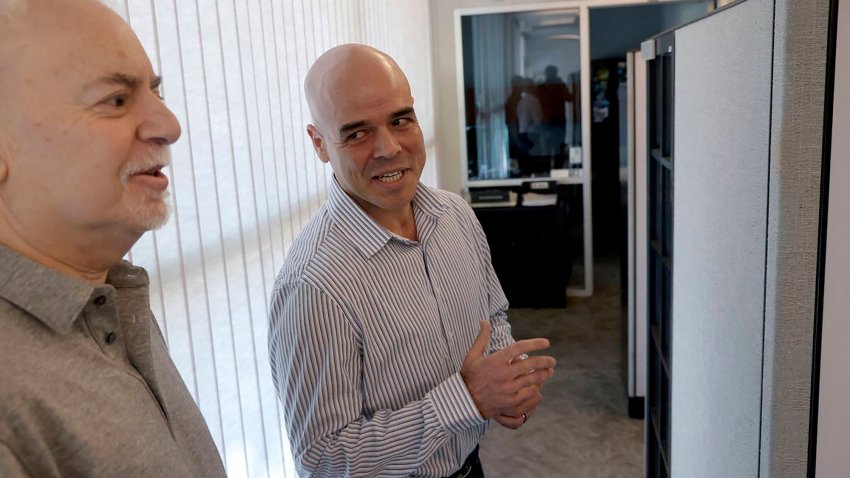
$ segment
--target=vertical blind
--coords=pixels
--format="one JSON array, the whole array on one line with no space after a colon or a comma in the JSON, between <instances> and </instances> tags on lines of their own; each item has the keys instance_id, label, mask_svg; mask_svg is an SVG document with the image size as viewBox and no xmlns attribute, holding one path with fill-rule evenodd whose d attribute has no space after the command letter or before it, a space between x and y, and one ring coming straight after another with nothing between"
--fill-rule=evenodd
<instances>
[{"instance_id":1,"label":"vertical blind","mask_svg":"<svg viewBox=\"0 0 850 478\"><path fill-rule=\"evenodd\" d=\"M292 240L325 200L331 171L316 158L304 129L310 118L302 92L303 77L315 58L333 45L351 42L367 43L391 54L409 76L426 140L429 162L423 175L423 182L433 185L436 175L433 135L434 123L429 5L426 0L111 0L111 6L131 24L163 80L165 101L182 123L183 136L172 148L172 218L166 226L142 237L127 258L148 270L151 280L151 305L164 333L174 361L204 415L231 477L295 476L268 362L266 332L269 292Z\"/></svg>"}]
</instances>

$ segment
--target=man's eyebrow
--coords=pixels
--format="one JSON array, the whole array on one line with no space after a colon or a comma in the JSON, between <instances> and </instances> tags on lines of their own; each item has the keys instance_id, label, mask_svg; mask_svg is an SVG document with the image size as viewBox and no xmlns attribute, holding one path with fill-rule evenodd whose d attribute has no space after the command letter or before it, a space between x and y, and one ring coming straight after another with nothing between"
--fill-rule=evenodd
<instances>
[{"instance_id":1,"label":"man's eyebrow","mask_svg":"<svg viewBox=\"0 0 850 478\"><path fill-rule=\"evenodd\" d=\"M365 121L361 121L363 120L344 124L338 129L338 133L340 137L344 136L348 133L368 125L369 124ZM390 118L396 118L412 114L416 114L413 107L406 107L392 113Z\"/></svg>"},{"instance_id":2,"label":"man's eyebrow","mask_svg":"<svg viewBox=\"0 0 850 478\"><path fill-rule=\"evenodd\" d=\"M123 73L112 73L112 74L104 76L91 83L93 85L101 83L108 84L114 84L123 85L130 89L137 89L142 83L141 79L138 77ZM152 89L158 88L162 82L162 76L154 75L151 80L150 87Z\"/></svg>"},{"instance_id":3,"label":"man's eyebrow","mask_svg":"<svg viewBox=\"0 0 850 478\"><path fill-rule=\"evenodd\" d=\"M367 121L357 121L349 123L344 124L339 128L338 133L340 137L345 136L349 132L360 128L367 125Z\"/></svg>"},{"instance_id":4,"label":"man's eyebrow","mask_svg":"<svg viewBox=\"0 0 850 478\"><path fill-rule=\"evenodd\" d=\"M394 118L395 118L408 115L413 114L415 113L414 109L411 105L411 107L407 107L399 110L395 112L390 116Z\"/></svg>"}]
</instances>

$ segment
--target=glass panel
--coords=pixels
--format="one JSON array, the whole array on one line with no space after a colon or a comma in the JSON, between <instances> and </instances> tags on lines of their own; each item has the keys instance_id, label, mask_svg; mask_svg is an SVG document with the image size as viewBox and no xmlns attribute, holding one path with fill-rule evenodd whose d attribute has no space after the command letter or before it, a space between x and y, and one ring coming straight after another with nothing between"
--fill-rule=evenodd
<instances>
[{"instance_id":1,"label":"glass panel","mask_svg":"<svg viewBox=\"0 0 850 478\"><path fill-rule=\"evenodd\" d=\"M548 177L552 168L581 168L580 71L579 9L559 9L539 11L462 16L462 30L468 175L470 181L529 177Z\"/></svg>"}]
</instances>

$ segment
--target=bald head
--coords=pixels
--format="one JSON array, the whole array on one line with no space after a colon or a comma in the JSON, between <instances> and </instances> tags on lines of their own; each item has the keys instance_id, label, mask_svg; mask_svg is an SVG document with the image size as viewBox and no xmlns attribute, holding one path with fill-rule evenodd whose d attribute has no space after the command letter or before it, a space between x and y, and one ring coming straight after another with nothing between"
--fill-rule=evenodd
<instances>
[{"instance_id":1,"label":"bald head","mask_svg":"<svg viewBox=\"0 0 850 478\"><path fill-rule=\"evenodd\" d=\"M0 0L0 27L0 37L18 22L28 9L30 4L34 4L37 6L56 6L61 7L62 1L56 1L40 2L36 0ZM84 0L81 0L74 3L79 5L84 3Z\"/></svg>"},{"instance_id":2,"label":"bald head","mask_svg":"<svg viewBox=\"0 0 850 478\"><path fill-rule=\"evenodd\" d=\"M65 20L66 24L73 17L68 15L69 11L86 12L94 12L98 15L118 15L98 0L0 0L0 73L4 63L9 61L9 56L13 53L18 52L25 46L30 46L38 48L42 45L33 44L31 37L24 42L20 42L22 35L30 34L35 30L42 30L55 27L60 24L57 20ZM79 28L79 24L70 26Z\"/></svg>"},{"instance_id":3,"label":"bald head","mask_svg":"<svg viewBox=\"0 0 850 478\"><path fill-rule=\"evenodd\" d=\"M86 9L91 7L98 8L109 8L106 4L109 0L4 0L0 0L0 18L10 18L16 20L20 19L19 15L23 15L31 11L38 13L43 13L52 11L60 14L64 13L67 14L66 7L82 9Z\"/></svg>"},{"instance_id":4,"label":"bald head","mask_svg":"<svg viewBox=\"0 0 850 478\"><path fill-rule=\"evenodd\" d=\"M15 13L24 7L26 3L25 0L0 0L0 17L11 17Z\"/></svg>"},{"instance_id":5,"label":"bald head","mask_svg":"<svg viewBox=\"0 0 850 478\"><path fill-rule=\"evenodd\" d=\"M0 0L0 53L2 53L2 47L7 37L12 31L15 24L15 20L19 18L24 12L26 8L27 2L26 0ZM0 57L0 61L2 61L2 57Z\"/></svg>"},{"instance_id":6,"label":"bald head","mask_svg":"<svg viewBox=\"0 0 850 478\"><path fill-rule=\"evenodd\" d=\"M360 44L344 44L328 50L317 59L308 71L305 81L305 92L307 101L314 123L321 128L327 126L334 103L348 99L353 95L357 95L362 86L371 79L380 77L400 86L409 93L409 85L407 79L395 61L385 53L369 46Z\"/></svg>"},{"instance_id":7,"label":"bald head","mask_svg":"<svg viewBox=\"0 0 850 478\"><path fill-rule=\"evenodd\" d=\"M90 23L109 26L110 33L122 31L122 33L131 32L130 27L114 11L98 0L0 0L0 88L6 88L2 91L14 91L19 85L10 85L7 81L20 62L35 55L39 55L46 49L55 48L56 38L61 37L62 32L79 32L78 35L96 35L95 30L82 25L79 20L81 16L86 17ZM0 126L2 126L3 114L0 110Z\"/></svg>"}]
</instances>

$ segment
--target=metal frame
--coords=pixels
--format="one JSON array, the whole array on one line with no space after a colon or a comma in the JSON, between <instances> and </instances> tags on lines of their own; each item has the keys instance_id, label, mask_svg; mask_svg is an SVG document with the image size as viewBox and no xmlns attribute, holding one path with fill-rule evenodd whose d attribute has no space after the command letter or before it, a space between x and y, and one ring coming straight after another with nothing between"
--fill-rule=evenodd
<instances>
[{"instance_id":1,"label":"metal frame","mask_svg":"<svg viewBox=\"0 0 850 478\"><path fill-rule=\"evenodd\" d=\"M634 264L635 282L634 318L635 334L635 364L641 365L637 368L635 390L636 396L646 397L647 368L646 370L647 345L648 279L647 258L648 247L646 231L648 226L647 207L648 182L647 157L647 111L648 111L646 63L641 52L634 54L635 66L635 101L634 106L636 118L634 125L635 129L633 175L635 183L633 198L634 202L634 218L635 232L633 233L635 258ZM642 231L639 235L636 231Z\"/></svg>"},{"instance_id":2,"label":"metal frame","mask_svg":"<svg viewBox=\"0 0 850 478\"><path fill-rule=\"evenodd\" d=\"M629 397L644 398L646 393L646 364L647 287L647 243L645 234L637 234L637 231L647 231L647 206L646 103L646 65L639 50L628 53L627 60L629 70L628 85L631 101L626 105L630 122L628 148L629 163L628 168L628 266L628 352L630 359L628 366L628 381Z\"/></svg>"}]
</instances>

